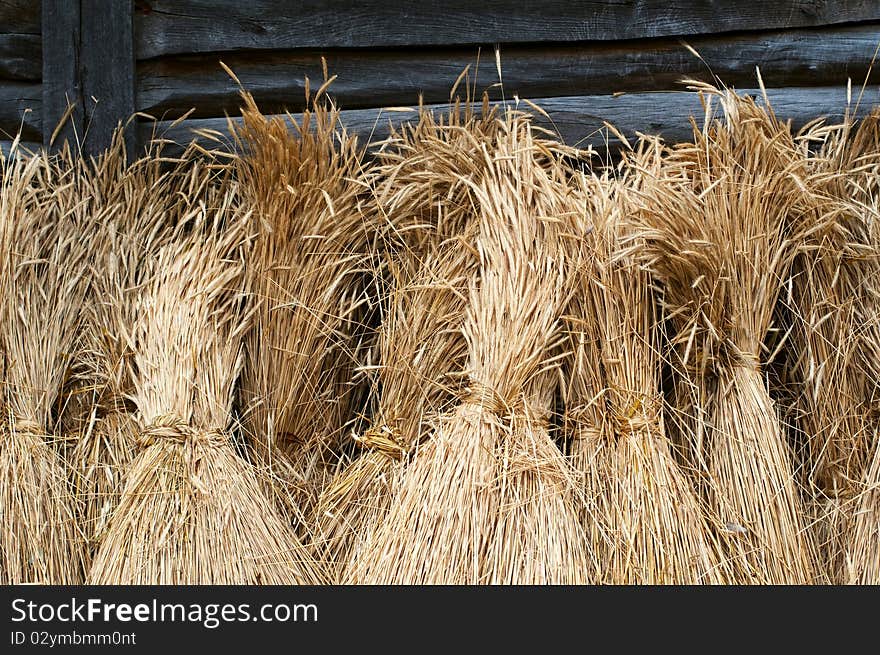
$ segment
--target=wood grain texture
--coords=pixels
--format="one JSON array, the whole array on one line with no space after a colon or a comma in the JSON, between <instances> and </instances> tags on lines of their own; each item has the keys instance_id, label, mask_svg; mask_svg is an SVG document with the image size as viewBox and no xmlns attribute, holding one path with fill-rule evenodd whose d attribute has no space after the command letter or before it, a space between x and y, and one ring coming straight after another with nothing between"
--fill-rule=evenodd
<instances>
[{"instance_id":1,"label":"wood grain texture","mask_svg":"<svg viewBox=\"0 0 880 655\"><path fill-rule=\"evenodd\" d=\"M682 92L625 94L617 97L604 95L539 99L538 104L549 114L550 120L540 118L537 123L557 133L567 143L585 148L591 147L604 154L619 147L619 141L603 128L603 122L613 123L628 139L638 132L663 135L669 142L684 139L690 135L688 120L691 115L701 117L703 113L696 93ZM819 116L827 116L831 119L840 118L846 109L847 98L845 86L829 87L804 87L768 89L768 95L777 114L799 126ZM181 145L194 139L211 148L229 147L229 133L226 118L193 119L171 127L169 122L154 124L147 122L140 126L142 140L147 141L153 133ZM390 125L411 121L417 117L416 107L406 110L361 109L342 111L341 121L349 131L356 134L365 142L377 142L387 137ZM880 103L880 90L873 88L862 99L861 109ZM194 134L193 129L216 132L216 138L207 138ZM430 105L433 111L444 111L447 105ZM751 89L742 92L760 96L759 90ZM169 154L180 150L169 148Z\"/></svg>"},{"instance_id":2,"label":"wood grain texture","mask_svg":"<svg viewBox=\"0 0 880 655\"><path fill-rule=\"evenodd\" d=\"M848 77L863 82L880 39L880 24L873 25L696 37L687 41L704 59L698 59L676 39L660 39L618 43L589 43L558 46L507 46L501 51L503 89L506 96L539 97L610 94L621 91L680 90L679 80L687 76L711 81L713 73L730 85L746 87L756 85L755 67L760 66L767 86L803 86L844 83ZM416 103L420 93L428 104L448 101L451 87L462 70L470 64L469 83L479 90L488 89L493 100L502 98L492 49L466 47L416 50L345 50L298 52L229 53L166 58L142 63L138 69L137 108L158 117L174 118L195 107L196 118L235 113L239 104L238 87L218 63L221 59L230 66L266 113L303 110L305 76L311 79L313 88L322 78L321 56L325 53L330 73L339 76L330 89L340 106L349 109ZM871 80L880 80L880 66Z\"/></svg>"},{"instance_id":3,"label":"wood grain texture","mask_svg":"<svg viewBox=\"0 0 880 655\"><path fill-rule=\"evenodd\" d=\"M39 35L41 31L41 0L0 0L0 33L34 34Z\"/></svg>"},{"instance_id":4,"label":"wood grain texture","mask_svg":"<svg viewBox=\"0 0 880 655\"><path fill-rule=\"evenodd\" d=\"M143 59L173 54L263 49L383 47L637 39L765 29L781 29L876 20L880 19L880 4L875 0L740 0L733 2L718 0L584 0L577 2L562 0L424 0L417 2L398 0L323 1L303 0L295 4L282 0L136 0L136 57Z\"/></svg>"},{"instance_id":5,"label":"wood grain texture","mask_svg":"<svg viewBox=\"0 0 880 655\"><path fill-rule=\"evenodd\" d=\"M134 94L134 79L135 71L133 43L132 3L126 0L83 0L81 7L82 38L80 71L85 111L86 132L83 146L86 152L95 154L101 152L110 144L113 132L120 122L125 123L135 111ZM134 152L136 135L134 130L129 130L126 139L130 155Z\"/></svg>"},{"instance_id":6,"label":"wood grain texture","mask_svg":"<svg viewBox=\"0 0 880 655\"><path fill-rule=\"evenodd\" d=\"M49 147L56 127L63 118L67 119L52 145L58 147L65 139L79 145L85 154L98 154L110 144L113 131L120 121L127 121L134 112L134 70L132 4L126 0L44 0L42 11L43 35L43 144ZM134 153L136 132L133 128L127 138L130 152ZM75 108L71 114L67 111L71 103Z\"/></svg>"},{"instance_id":7,"label":"wood grain texture","mask_svg":"<svg viewBox=\"0 0 880 655\"><path fill-rule=\"evenodd\" d=\"M81 33L79 0L42 0L42 123L43 127L42 142L48 148L55 144L59 145L66 140L75 144L84 132L84 99L80 82ZM76 109L68 115L68 108L72 104ZM53 133L56 139L52 143ZM59 130L55 133L57 125Z\"/></svg>"},{"instance_id":8,"label":"wood grain texture","mask_svg":"<svg viewBox=\"0 0 880 655\"><path fill-rule=\"evenodd\" d=\"M41 140L42 108L42 89L39 83L30 83L5 82L0 85L0 140L12 140L21 129L22 139L36 141Z\"/></svg>"},{"instance_id":9,"label":"wood grain texture","mask_svg":"<svg viewBox=\"0 0 880 655\"><path fill-rule=\"evenodd\" d=\"M8 34L0 33L0 83L4 80L35 81L41 79L42 68L41 35L23 34Z\"/></svg>"},{"instance_id":10,"label":"wood grain texture","mask_svg":"<svg viewBox=\"0 0 880 655\"><path fill-rule=\"evenodd\" d=\"M41 0L0 0L0 79L25 80L39 80L41 76Z\"/></svg>"}]
</instances>

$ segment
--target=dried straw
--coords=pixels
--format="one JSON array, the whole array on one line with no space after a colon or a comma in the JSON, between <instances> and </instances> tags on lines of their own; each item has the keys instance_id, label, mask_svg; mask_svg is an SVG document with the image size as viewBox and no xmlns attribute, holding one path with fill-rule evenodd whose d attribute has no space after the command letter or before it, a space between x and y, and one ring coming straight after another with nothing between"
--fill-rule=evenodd
<instances>
[{"instance_id":1,"label":"dried straw","mask_svg":"<svg viewBox=\"0 0 880 655\"><path fill-rule=\"evenodd\" d=\"M317 518L327 558L340 564L342 570L385 514L391 495L390 484L400 476L394 464L420 441L429 420L459 396L464 380L460 374L466 362L466 344L461 333L468 287L477 270L473 244L474 205L473 190L464 177L481 166L481 148L499 135L501 124L485 99L481 114L470 104L455 103L449 112L437 115L423 108L417 122L394 132L378 151L368 176L372 193L369 209L377 215L376 224L381 226L384 268L377 272L385 287L382 322L377 336L378 365L374 369L379 397L372 424L355 442L361 451L335 477L320 498Z\"/></svg>"},{"instance_id":2,"label":"dried straw","mask_svg":"<svg viewBox=\"0 0 880 655\"><path fill-rule=\"evenodd\" d=\"M584 198L586 223L580 230L590 252L579 292L575 294L569 331L577 364L569 399L573 406L566 422L576 443L576 460L584 472L588 495L598 516L588 516L588 526L598 518L603 582L615 584L688 584L724 582L725 578L719 547L703 517L703 510L691 482L675 462L672 447L665 434L659 379L661 364L651 279L635 260L633 252L642 245L626 221L629 208L627 185L607 178L583 179L579 189Z\"/></svg>"},{"instance_id":3,"label":"dried straw","mask_svg":"<svg viewBox=\"0 0 880 655\"><path fill-rule=\"evenodd\" d=\"M246 337L246 360L242 384L243 420L255 458L271 490L291 520L305 531L318 495L335 466L340 449L348 437L346 427L352 417L364 317L371 298L372 244L375 234L358 208L365 188L360 173L360 152L355 138L347 136L338 121L338 111L320 95L312 98L300 121L263 117L250 94L244 93L243 123L234 130L242 155L235 163L245 199L254 210L256 237L248 272L256 302L254 325Z\"/></svg>"},{"instance_id":4,"label":"dried straw","mask_svg":"<svg viewBox=\"0 0 880 655\"><path fill-rule=\"evenodd\" d=\"M448 409L459 395L463 384L460 372L466 364L467 346L461 332L467 300L468 287L476 272L477 258L472 235L464 235L441 243L425 260L418 274L413 278L404 277L390 299L390 307L379 331L379 380L381 392L372 426L356 439L363 452L335 478L322 496L319 507L320 533L328 546L328 557L342 565L354 557L364 538L383 520L391 498L391 486L399 477L398 463L407 456L428 430L431 418Z\"/></svg>"},{"instance_id":5,"label":"dried straw","mask_svg":"<svg viewBox=\"0 0 880 655\"><path fill-rule=\"evenodd\" d=\"M880 338L876 319L869 318L877 306L871 281L880 275L860 199L867 166L859 160L863 154L853 148L858 142L854 122L849 116L842 124L827 126L820 122L806 127L800 139L810 167L810 187L815 190L816 210L824 229L813 234L793 263L788 291L784 298L785 318L791 323L791 336L786 350L789 358L787 377L796 393L797 424L803 434L804 486L811 499L811 507L824 576L835 582L843 582L848 578L844 561L846 533L868 463L872 429L867 409L871 387L862 354L878 347L871 344Z\"/></svg>"},{"instance_id":6,"label":"dried straw","mask_svg":"<svg viewBox=\"0 0 880 655\"><path fill-rule=\"evenodd\" d=\"M470 287L463 332L468 348L468 384L461 405L438 418L432 436L417 448L396 486L390 511L352 566L351 580L369 583L560 583L586 581L594 567L579 523L574 474L549 435L547 421L554 394L555 364L546 361L559 335L559 318L566 299L563 287L566 273L558 226L554 219L566 194L559 169L554 177L539 160L548 153L536 145L525 117L512 113L504 115L504 134L482 154L484 171L472 179L479 219L478 247L480 274Z\"/></svg>"},{"instance_id":7,"label":"dried straw","mask_svg":"<svg viewBox=\"0 0 880 655\"><path fill-rule=\"evenodd\" d=\"M655 278L663 285L664 303L676 329L672 342L696 391L700 417L708 418L707 437L694 455L704 466L712 513L720 518L719 533L739 583L807 583L816 577L816 551L804 522L804 513L796 482L792 455L761 372L762 343L769 330L779 290L807 228L809 193L804 184L805 160L799 155L788 127L751 99L699 84L707 102L707 120L703 131L694 126L694 141L668 150L658 174L645 167L646 187L639 195L644 257ZM720 98L726 121L711 121L711 102Z\"/></svg>"},{"instance_id":8,"label":"dried straw","mask_svg":"<svg viewBox=\"0 0 880 655\"><path fill-rule=\"evenodd\" d=\"M193 179L188 172L192 157L189 152L176 162L165 159L160 148L152 149L136 162L126 162L124 141L120 130L107 151L93 160L79 162L75 177L79 196L93 216L101 216L92 236L90 274L94 291L85 306L85 317L75 386L78 397L89 399L87 414L78 421L82 426L74 432L76 439L70 458L83 527L94 551L120 498L125 475L137 451L136 434L138 430L130 397L134 390L134 346L128 338L138 318L137 299L154 268L154 259L161 244L169 242L178 226L169 217L181 215L180 206L187 203L186 196L199 197L205 190L192 187L193 180L204 186L212 181L209 176Z\"/></svg>"},{"instance_id":9,"label":"dried straw","mask_svg":"<svg viewBox=\"0 0 880 655\"><path fill-rule=\"evenodd\" d=\"M273 509L252 467L235 453L230 434L233 391L243 360L242 338L248 326L244 264L249 216L238 209L235 188L226 180L215 181L207 166L194 161L189 168L191 192L178 208L177 223L188 228L186 234L161 247L156 257L156 274L150 278L138 301L139 318L131 335L136 369L133 398L141 428L137 438L143 449L132 463L120 502L111 519L91 569L90 581L100 584L289 584L318 582L321 578L286 524Z\"/></svg>"},{"instance_id":10,"label":"dried straw","mask_svg":"<svg viewBox=\"0 0 880 655\"><path fill-rule=\"evenodd\" d=\"M0 351L4 359L4 381L0 429L0 583L75 584L81 582L86 557L74 514L74 505L63 461L58 453L52 410L63 386L87 288L84 263L87 250L84 219L70 181L65 159L54 162L42 155L0 161Z\"/></svg>"},{"instance_id":11,"label":"dried straw","mask_svg":"<svg viewBox=\"0 0 880 655\"><path fill-rule=\"evenodd\" d=\"M842 541L844 554L837 569L837 581L858 584L880 584L880 422L878 418L877 403L880 396L880 110L876 109L864 119L845 144L847 169L837 197L844 200L844 216L850 220L850 232L861 256L854 261L858 264L851 283L856 284L853 329L849 335L854 343L856 362L852 362L848 374L862 381L861 433L852 436L850 459L846 459L848 480L858 479L852 503L847 506L845 530ZM859 465L864 462L863 474L857 478Z\"/></svg>"}]
</instances>

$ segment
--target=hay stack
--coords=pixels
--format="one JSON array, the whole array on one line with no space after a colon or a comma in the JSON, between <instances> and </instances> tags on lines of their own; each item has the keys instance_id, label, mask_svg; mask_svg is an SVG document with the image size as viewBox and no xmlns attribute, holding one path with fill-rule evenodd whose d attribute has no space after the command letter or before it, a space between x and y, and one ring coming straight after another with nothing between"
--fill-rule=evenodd
<instances>
[{"instance_id":1,"label":"hay stack","mask_svg":"<svg viewBox=\"0 0 880 655\"><path fill-rule=\"evenodd\" d=\"M661 360L650 276L635 261L633 253L641 245L626 222L629 211L628 187L607 178L584 180L581 190L588 208L584 232L593 256L576 297L579 314L570 318L574 349L590 387L579 381L574 398L576 411L568 423L574 424L578 447L577 459L585 472L588 486L586 493L608 534L603 551L602 581L614 584L690 584L723 582L725 578L718 545L703 517L703 510L691 482L678 467L664 429L659 379Z\"/></svg>"},{"instance_id":2,"label":"hay stack","mask_svg":"<svg viewBox=\"0 0 880 655\"><path fill-rule=\"evenodd\" d=\"M86 559L81 536L75 522L74 504L63 462L59 454L52 410L64 383L87 289L85 223L69 179L70 169L62 163L57 166L43 156L0 160L0 351L4 359L4 379L0 430L0 583L76 584L81 582Z\"/></svg>"},{"instance_id":3,"label":"hay stack","mask_svg":"<svg viewBox=\"0 0 880 655\"><path fill-rule=\"evenodd\" d=\"M559 226L554 222L566 193L564 183L538 162L545 153L536 145L522 115L506 114L504 135L483 153L484 172L472 178L478 214L479 281L472 282L462 331L468 347L468 384L459 406L436 419L432 436L417 448L396 485L391 509L353 565L351 580L368 583L554 583L586 581L594 569L579 522L574 475L548 433L548 416L553 402L555 366L546 361L558 338L566 272Z\"/></svg>"},{"instance_id":4,"label":"hay stack","mask_svg":"<svg viewBox=\"0 0 880 655\"><path fill-rule=\"evenodd\" d=\"M156 258L156 270L139 297L137 323L129 339L133 345L136 370L133 399L138 410L140 452L130 468L120 502L111 519L91 569L90 580L98 584L288 584L319 582L320 577L286 524L272 508L252 467L235 453L230 432L233 392L243 359L242 338L248 326L244 265L249 217L238 209L236 196L228 181L214 181L206 165L191 163L191 189L175 218L188 230L180 238L161 246Z\"/></svg>"},{"instance_id":5,"label":"hay stack","mask_svg":"<svg viewBox=\"0 0 880 655\"><path fill-rule=\"evenodd\" d=\"M694 126L694 142L669 149L659 173L641 194L639 218L646 243L643 253L656 279L663 284L664 304L676 327L673 343L698 393L699 415L708 417L708 436L695 459L705 462L711 507L722 523L718 527L727 557L736 568L734 581L742 583L808 583L816 576L816 552L804 522L803 506L796 484L792 456L761 371L763 341L769 329L780 286L788 271L805 228L804 158L800 157L788 128L777 121L770 109L729 92L701 86L711 100L719 97L725 112L725 123L709 120L702 131Z\"/></svg>"},{"instance_id":6,"label":"hay stack","mask_svg":"<svg viewBox=\"0 0 880 655\"><path fill-rule=\"evenodd\" d=\"M358 208L363 190L356 139L348 137L338 122L338 112L318 94L299 122L263 117L250 95L244 93L243 123L235 132L243 155L235 163L245 199L254 210L255 242L248 273L256 301L254 325L246 337L246 360L242 383L244 423L254 454L274 494L292 521L305 531L318 495L337 462L339 450L348 437L345 428L352 416L357 364L372 275L372 246L375 234Z\"/></svg>"}]
</instances>

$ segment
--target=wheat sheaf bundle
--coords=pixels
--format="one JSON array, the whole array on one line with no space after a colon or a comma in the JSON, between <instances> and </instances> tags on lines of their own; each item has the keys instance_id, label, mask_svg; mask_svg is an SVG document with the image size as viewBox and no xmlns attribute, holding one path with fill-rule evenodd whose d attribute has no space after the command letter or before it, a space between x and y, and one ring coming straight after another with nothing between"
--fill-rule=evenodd
<instances>
[{"instance_id":1,"label":"wheat sheaf bundle","mask_svg":"<svg viewBox=\"0 0 880 655\"><path fill-rule=\"evenodd\" d=\"M252 467L236 453L231 436L233 391L243 360L242 338L249 324L244 259L247 249L249 216L239 208L234 186L226 178L201 186L201 176L215 176L206 165L191 163L195 195L188 195L176 219L187 228L181 237L161 246L156 256L156 271L139 295L138 319L129 338L133 345L136 370L133 398L140 427L137 438L142 449L130 467L120 502L111 519L91 569L90 580L98 584L291 584L319 582L320 578L286 523L274 510Z\"/></svg>"},{"instance_id":2,"label":"wheat sheaf bundle","mask_svg":"<svg viewBox=\"0 0 880 655\"><path fill-rule=\"evenodd\" d=\"M75 505L59 449L52 408L64 384L88 286L85 270L87 219L78 209L78 200L71 190L69 152L59 160L49 160L45 155L0 159L0 352L3 358L2 416L0 426L0 583L76 584L82 582L86 556L75 516Z\"/></svg>"},{"instance_id":3,"label":"wheat sheaf bundle","mask_svg":"<svg viewBox=\"0 0 880 655\"><path fill-rule=\"evenodd\" d=\"M448 112L437 113L421 107L418 121L394 131L378 152L368 175L377 225L382 225L384 259L383 278L386 287L383 318L378 332L377 402L371 427L356 442L361 451L324 491L318 510L322 538L332 559L344 564L352 560L351 548L359 548L385 514L392 495L390 485L401 476L394 463L415 447L430 430L429 422L460 395L467 378L461 374L467 355L461 327L467 302L467 289L478 273L474 239L477 228L475 191L469 180L479 177L487 164L482 152L511 129L530 129L525 119L512 123L500 119L499 108L490 106L485 93L481 105L456 99ZM559 156L580 157L579 151L535 133L536 158L542 166L557 167Z\"/></svg>"},{"instance_id":4,"label":"wheat sheaf bundle","mask_svg":"<svg viewBox=\"0 0 880 655\"><path fill-rule=\"evenodd\" d=\"M802 207L809 201L804 158L799 155L788 127L778 121L768 108L728 91L700 85L707 101L707 121L703 130L694 127L694 141L667 150L659 174L644 171L650 180L639 195L640 211L636 212L645 244L642 253L656 280L662 285L665 308L675 326L673 345L696 391L699 416L707 418L707 438L697 445L696 460L705 463L705 484L725 555L734 567L735 583L809 583L817 576L815 547L805 525L803 504L796 484L793 457L762 374L762 344L771 326L774 307L797 248L809 229L822 228L803 219L814 215ZM724 122L710 120L711 102L719 99L725 114Z\"/></svg>"},{"instance_id":5,"label":"wheat sheaf bundle","mask_svg":"<svg viewBox=\"0 0 880 655\"><path fill-rule=\"evenodd\" d=\"M639 265L634 253L641 245L628 221L631 204L628 198L635 181L583 177L579 189L585 200L587 222L581 230L590 256L573 302L577 314L570 318L574 352L579 354L575 376L584 375L591 385L580 382L569 400L575 403L568 422L577 445L577 461L584 472L594 516L587 518L600 523L598 550L603 553L602 581L613 584L691 584L724 582L722 558L692 483L679 467L665 433L660 388L661 358L653 292L649 274Z\"/></svg>"},{"instance_id":6,"label":"wheat sheaf bundle","mask_svg":"<svg viewBox=\"0 0 880 655\"><path fill-rule=\"evenodd\" d=\"M850 165L839 197L845 200L846 214L856 223L852 230L858 237L854 241L861 246L859 290L857 305L854 309L856 330L857 362L851 365L850 373L863 380L861 413L863 433L853 437L860 440L853 444L853 461L860 462L866 460L863 473L859 477L851 513L845 513L848 519L843 540L844 555L840 564L838 581L853 584L880 584L880 435L877 406L880 395L880 110L876 109L863 119L846 143L847 160Z\"/></svg>"},{"instance_id":7,"label":"wheat sheaf bundle","mask_svg":"<svg viewBox=\"0 0 880 655\"><path fill-rule=\"evenodd\" d=\"M243 121L235 132L242 154L235 162L244 197L254 211L255 243L247 271L255 299L254 324L246 336L246 359L242 385L244 423L256 460L263 469L271 489L293 522L305 531L319 493L335 466L353 410L356 373L372 279L372 254L374 234L359 208L364 187L360 170L360 151L355 138L347 135L338 120L338 112L319 90L300 120L264 117L249 94L244 93Z\"/></svg>"},{"instance_id":8,"label":"wheat sheaf bundle","mask_svg":"<svg viewBox=\"0 0 880 655\"><path fill-rule=\"evenodd\" d=\"M69 455L75 493L79 502L82 524L92 549L96 549L122 492L125 475L137 452L137 423L130 397L134 390L134 348L129 338L139 317L137 298L155 268L155 258L162 244L169 242L181 226L169 218L186 213L179 209L188 196L200 197L212 178L190 168L193 153L186 153L177 161L164 159L160 148L152 149L135 162L127 162L121 130L107 151L90 162L80 161L77 179L79 196L90 212L103 217L93 230L89 271L93 292L85 304L76 393L90 392L89 412L82 428L75 433L75 444Z\"/></svg>"},{"instance_id":9,"label":"wheat sheaf bundle","mask_svg":"<svg viewBox=\"0 0 880 655\"><path fill-rule=\"evenodd\" d=\"M477 258L472 242L474 235L466 233L442 243L426 257L418 274L400 282L400 286L392 291L388 312L381 325L378 338L380 395L372 426L356 439L363 452L335 477L320 499L319 518L323 524L320 532L330 549L330 558L340 564L343 576L346 564L354 559L364 540L383 520L391 501L393 485L400 475L401 463L429 429L430 420L454 402L462 387L460 372L465 364L467 349L461 330L469 285L475 274Z\"/></svg>"},{"instance_id":10,"label":"wheat sheaf bundle","mask_svg":"<svg viewBox=\"0 0 880 655\"><path fill-rule=\"evenodd\" d=\"M804 486L809 495L824 574L833 582L844 582L849 578L845 562L846 538L869 460L873 429L869 408L872 391L871 370L880 343L877 315L876 281L880 276L876 246L870 242L870 179L880 152L866 137L877 118L866 117L861 127L849 114L841 124L826 125L820 121L806 127L799 136L810 167L810 187L815 190L817 215L824 228L807 239L792 266L791 277L783 297L784 316L790 323L788 376L796 393L797 423L803 434Z\"/></svg>"},{"instance_id":11,"label":"wheat sheaf bundle","mask_svg":"<svg viewBox=\"0 0 880 655\"><path fill-rule=\"evenodd\" d=\"M370 428L355 441L359 450L351 462L343 467L322 494L317 511L321 540L329 558L344 568L387 510L396 462L419 442L428 420L459 395L466 349L461 331L468 286L476 270L476 252L473 248L475 203L472 189L465 177L481 167L481 148L502 133L503 124L485 99L480 112L469 103L455 102L447 113L437 114L422 107L417 123L395 130L378 151L367 176L372 193L368 210L376 213L384 264L378 273L384 288L383 314L377 336L376 386L378 398Z\"/></svg>"},{"instance_id":12,"label":"wheat sheaf bundle","mask_svg":"<svg viewBox=\"0 0 880 655\"><path fill-rule=\"evenodd\" d=\"M566 197L564 184L538 161L547 152L536 146L530 129L520 128L521 115L509 113L504 116L505 134L483 152L485 170L473 179L478 220L479 276L470 286L462 332L468 347L467 382L460 404L436 419L433 432L415 451L396 484L390 511L352 567L352 579L362 583L453 584L584 582L594 567L580 526L573 472L548 433L548 415L553 402L555 366L547 360L559 337L559 318L564 301L565 269L558 225L559 199Z\"/></svg>"}]
</instances>

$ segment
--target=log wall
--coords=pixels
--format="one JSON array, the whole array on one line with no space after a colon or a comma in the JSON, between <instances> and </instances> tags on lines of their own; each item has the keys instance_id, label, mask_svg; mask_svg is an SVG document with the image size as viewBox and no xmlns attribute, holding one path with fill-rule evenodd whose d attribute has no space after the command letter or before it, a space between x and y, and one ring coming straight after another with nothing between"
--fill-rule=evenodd
<instances>
[{"instance_id":1,"label":"log wall","mask_svg":"<svg viewBox=\"0 0 880 655\"><path fill-rule=\"evenodd\" d=\"M602 147L610 140L602 122L614 123L625 135L640 131L680 137L688 115L701 111L693 95L683 92L682 78L722 81L741 90L757 88L757 67L779 113L799 123L819 115L841 115L846 107L850 79L856 97L863 82L869 81L862 106L880 102L876 85L880 73L869 73L880 39L880 3L875 0L737 0L615 0L559 1L507 0L406 2L402 0L323 1L248 0L0 0L0 147L6 148L17 133L24 142L55 147L70 138L87 152L100 152L114 127L139 113L126 132L133 151L157 132L183 142L192 137L192 128L226 131L225 115L238 113L238 87L218 63L229 65L267 114L303 110L305 77L317 88L323 76L322 57L337 79L331 88L348 126L368 138L382 136L390 122L412 118L413 112L382 109L447 104L454 81L469 66L468 88L489 92L493 101L528 99L541 105L551 117L545 123L572 143ZM175 126L172 121L191 111L189 120ZM495 55L500 50L500 77Z\"/></svg>"}]
</instances>

